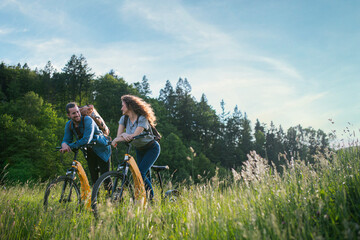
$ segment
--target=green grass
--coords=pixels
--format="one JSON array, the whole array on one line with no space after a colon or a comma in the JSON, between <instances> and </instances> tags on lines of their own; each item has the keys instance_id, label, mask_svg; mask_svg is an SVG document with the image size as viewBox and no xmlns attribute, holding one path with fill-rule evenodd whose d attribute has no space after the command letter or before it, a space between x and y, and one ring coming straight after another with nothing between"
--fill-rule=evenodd
<instances>
[{"instance_id":1,"label":"green grass","mask_svg":"<svg viewBox=\"0 0 360 240\"><path fill-rule=\"evenodd\" d=\"M34 185L30 184L1 187L0 194L0 239L195 239L360 239L360 150L357 146L340 152L316 156L315 163L311 165L299 160L289 160L281 175L271 166L265 160L253 153L241 172L233 171L233 175L222 181L215 176L211 181L181 189L182 195L178 202L162 204L159 200L143 208L137 205L121 206L115 209L111 208L101 214L100 220L95 220L91 212L86 210L66 209L55 212L45 212L41 204L46 184Z\"/></svg>"}]
</instances>

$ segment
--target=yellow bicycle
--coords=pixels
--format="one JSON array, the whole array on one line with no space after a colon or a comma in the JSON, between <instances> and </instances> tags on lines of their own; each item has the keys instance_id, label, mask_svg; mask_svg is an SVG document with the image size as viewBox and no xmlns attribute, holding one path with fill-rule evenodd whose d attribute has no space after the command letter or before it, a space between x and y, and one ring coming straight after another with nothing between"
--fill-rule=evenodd
<instances>
[{"instance_id":1,"label":"yellow bicycle","mask_svg":"<svg viewBox=\"0 0 360 240\"><path fill-rule=\"evenodd\" d=\"M84 170L80 162L77 161L77 158L79 150L86 150L87 147L91 147L92 144L88 144L76 149L72 149L74 156L71 167L67 170L66 175L58 177L52 181L48 184L45 192L44 197L43 203L45 210L54 210L60 208L68 207L71 209L79 207L83 202L86 208L90 209L91 205L91 190L88 179ZM62 147L56 147L57 151ZM80 189L78 184L77 182L80 182ZM78 175L79 181L76 180Z\"/></svg>"},{"instance_id":2,"label":"yellow bicycle","mask_svg":"<svg viewBox=\"0 0 360 240\"><path fill-rule=\"evenodd\" d=\"M126 152L124 157L124 161L119 163L116 171L110 171L103 174L96 182L93 188L91 196L91 206L97 218L101 212L105 212L108 207L116 207L120 204L135 203L146 204L146 194L143 179L135 160L129 153L131 149L131 145L129 143L125 142L127 146ZM163 170L168 170L169 166L159 166L153 165L151 169L155 171L160 183L161 193L163 197L163 184L161 176L159 172ZM173 201L179 194L178 190L170 190L165 193L165 197ZM149 133L144 133L134 137L136 139L146 136Z\"/></svg>"}]
</instances>

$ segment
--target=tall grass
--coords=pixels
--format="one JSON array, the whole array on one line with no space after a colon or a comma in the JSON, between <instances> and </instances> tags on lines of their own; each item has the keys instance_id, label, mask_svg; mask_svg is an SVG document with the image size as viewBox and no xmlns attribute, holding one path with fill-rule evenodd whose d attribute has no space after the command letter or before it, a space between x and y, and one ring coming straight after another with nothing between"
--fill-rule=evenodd
<instances>
[{"instance_id":1,"label":"tall grass","mask_svg":"<svg viewBox=\"0 0 360 240\"><path fill-rule=\"evenodd\" d=\"M125 205L117 208L109 207L106 212L101 213L99 221L95 219L89 210L66 209L56 212L43 210L42 200L46 184L37 185L29 184L0 188L0 239L143 239L356 239L360 238L360 160L360 152L358 146L336 152L328 151L325 155L319 154L315 157L315 163L311 165L299 159L289 159L281 174L253 151L241 172L232 171L233 175L226 179L218 179L216 175L211 181L181 189L182 196L174 203L162 203L159 199L143 208L138 205Z\"/></svg>"}]
</instances>

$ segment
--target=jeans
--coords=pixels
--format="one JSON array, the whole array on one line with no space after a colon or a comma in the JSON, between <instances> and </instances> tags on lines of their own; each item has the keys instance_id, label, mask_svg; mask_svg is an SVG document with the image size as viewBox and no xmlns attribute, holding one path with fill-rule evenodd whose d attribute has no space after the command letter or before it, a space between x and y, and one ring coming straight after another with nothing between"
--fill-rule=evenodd
<instances>
[{"instance_id":1,"label":"jeans","mask_svg":"<svg viewBox=\"0 0 360 240\"><path fill-rule=\"evenodd\" d=\"M110 159L106 162L99 157L91 148L88 148L87 151L87 161L91 179L91 186L93 186L100 175L110 170Z\"/></svg>"},{"instance_id":2,"label":"jeans","mask_svg":"<svg viewBox=\"0 0 360 240\"><path fill-rule=\"evenodd\" d=\"M148 178L146 173L150 172L151 167L155 162L159 156L160 154L160 146L159 144L156 140L148 149L144 150L142 150L136 149L137 163L141 174L144 181L145 185L146 192L149 192L150 196L149 196L151 200L154 196L154 193L153 188L151 182L151 175L150 173Z\"/></svg>"}]
</instances>

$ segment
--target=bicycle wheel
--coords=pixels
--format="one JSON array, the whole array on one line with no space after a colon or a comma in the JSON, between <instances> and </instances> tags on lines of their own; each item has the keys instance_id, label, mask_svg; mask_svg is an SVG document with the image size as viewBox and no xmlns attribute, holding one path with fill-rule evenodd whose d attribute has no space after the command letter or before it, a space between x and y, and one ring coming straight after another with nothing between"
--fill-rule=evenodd
<instances>
[{"instance_id":1,"label":"bicycle wheel","mask_svg":"<svg viewBox=\"0 0 360 240\"><path fill-rule=\"evenodd\" d=\"M174 189L175 190L169 190L166 192L165 193L165 200L169 202L176 202L179 196L180 196L180 192L178 190Z\"/></svg>"},{"instance_id":2,"label":"bicycle wheel","mask_svg":"<svg viewBox=\"0 0 360 240\"><path fill-rule=\"evenodd\" d=\"M124 175L120 172L116 171L112 171L102 174L94 186L92 192L92 197L91 202L92 208L96 218L100 214L109 210L111 211L115 208L122 204L125 206L130 203L131 205L134 201L134 186L131 174L129 173L124 179Z\"/></svg>"},{"instance_id":3,"label":"bicycle wheel","mask_svg":"<svg viewBox=\"0 0 360 240\"><path fill-rule=\"evenodd\" d=\"M81 202L81 198L80 191L78 185L74 181L74 180L66 176L60 176L49 184L46 189L44 197L44 202L43 202L45 210L55 210L59 208L75 209L79 206Z\"/></svg>"}]
</instances>

